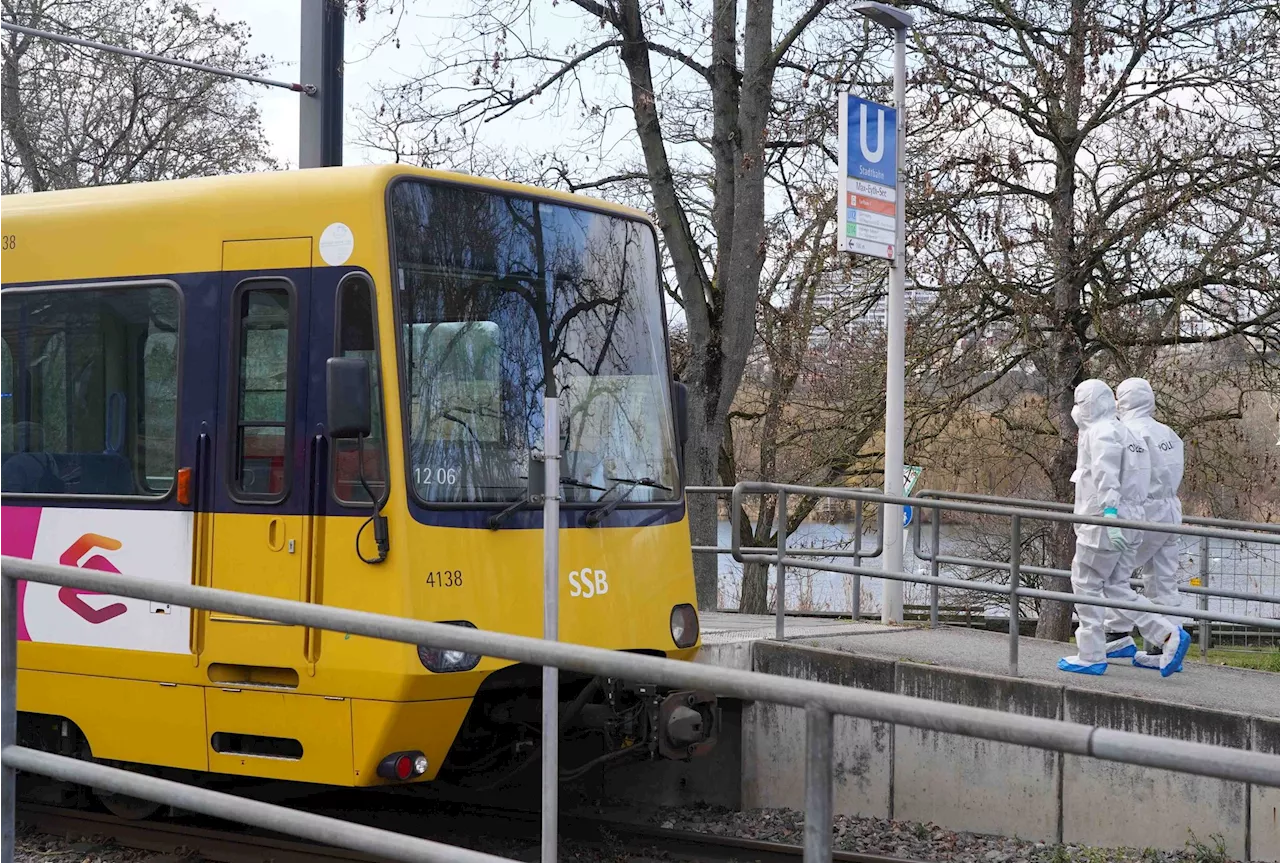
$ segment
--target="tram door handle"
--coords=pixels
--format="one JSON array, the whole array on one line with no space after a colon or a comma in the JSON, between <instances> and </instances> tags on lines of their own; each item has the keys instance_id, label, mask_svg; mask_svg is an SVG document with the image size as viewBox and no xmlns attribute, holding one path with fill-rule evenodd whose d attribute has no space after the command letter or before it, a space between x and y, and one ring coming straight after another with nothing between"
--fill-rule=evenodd
<instances>
[{"instance_id":1,"label":"tram door handle","mask_svg":"<svg viewBox=\"0 0 1280 863\"><path fill-rule=\"evenodd\" d=\"M267 544L269 549L274 552L278 552L284 549L286 544L286 523L282 517L271 517L268 523L267 530ZM288 540L289 552L294 553L294 540Z\"/></svg>"}]
</instances>

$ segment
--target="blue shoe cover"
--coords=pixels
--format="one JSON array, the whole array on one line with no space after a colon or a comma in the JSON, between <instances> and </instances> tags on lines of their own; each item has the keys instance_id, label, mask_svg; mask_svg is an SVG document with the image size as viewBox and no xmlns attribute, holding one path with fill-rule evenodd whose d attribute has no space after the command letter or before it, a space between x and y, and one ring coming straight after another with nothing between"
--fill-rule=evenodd
<instances>
[{"instance_id":1,"label":"blue shoe cover","mask_svg":"<svg viewBox=\"0 0 1280 863\"><path fill-rule=\"evenodd\" d=\"M1134 667L1150 670L1160 670L1160 666L1159 662L1160 658L1160 654L1149 654L1139 653L1131 660ZM1179 661L1173 668L1175 673L1180 673L1183 669L1183 664Z\"/></svg>"},{"instance_id":2,"label":"blue shoe cover","mask_svg":"<svg viewBox=\"0 0 1280 863\"><path fill-rule=\"evenodd\" d=\"M1076 673L1095 675L1103 675L1107 668L1107 663L1081 664L1069 661L1066 657L1060 659L1057 666L1059 670Z\"/></svg>"},{"instance_id":3,"label":"blue shoe cover","mask_svg":"<svg viewBox=\"0 0 1280 863\"><path fill-rule=\"evenodd\" d=\"M1189 649L1191 642L1191 637L1185 630L1180 628L1177 633L1178 639L1178 645L1175 651L1173 659L1169 664L1161 669L1161 676L1168 677L1181 670L1182 663Z\"/></svg>"},{"instance_id":4,"label":"blue shoe cover","mask_svg":"<svg viewBox=\"0 0 1280 863\"><path fill-rule=\"evenodd\" d=\"M1130 658L1135 656L1137 652L1137 646L1131 637L1127 637L1110 643L1118 646L1107 650L1106 657L1110 659L1126 658Z\"/></svg>"}]
</instances>

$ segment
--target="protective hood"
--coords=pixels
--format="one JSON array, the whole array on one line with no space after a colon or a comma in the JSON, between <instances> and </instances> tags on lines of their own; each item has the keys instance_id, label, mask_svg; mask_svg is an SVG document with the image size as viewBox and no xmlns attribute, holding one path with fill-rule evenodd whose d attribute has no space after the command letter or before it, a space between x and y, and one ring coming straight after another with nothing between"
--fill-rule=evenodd
<instances>
[{"instance_id":1,"label":"protective hood","mask_svg":"<svg viewBox=\"0 0 1280 863\"><path fill-rule=\"evenodd\" d=\"M1115 418L1116 414L1116 400L1109 386L1103 381L1096 379L1089 379L1078 385L1074 395L1075 405L1071 412L1072 417L1079 429L1083 429L1097 422Z\"/></svg>"},{"instance_id":2,"label":"protective hood","mask_svg":"<svg viewBox=\"0 0 1280 863\"><path fill-rule=\"evenodd\" d=\"M1145 378L1128 378L1119 385L1116 392L1118 412L1122 420L1129 420L1139 418L1148 418L1153 416L1155 405L1154 393L1149 383Z\"/></svg>"}]
</instances>

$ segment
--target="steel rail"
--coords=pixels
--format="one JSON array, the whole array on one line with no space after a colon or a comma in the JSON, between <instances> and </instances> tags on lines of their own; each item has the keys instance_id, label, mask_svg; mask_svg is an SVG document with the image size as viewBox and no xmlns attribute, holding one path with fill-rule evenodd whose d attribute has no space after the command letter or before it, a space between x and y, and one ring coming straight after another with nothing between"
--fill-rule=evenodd
<instances>
[{"instance_id":1,"label":"steel rail","mask_svg":"<svg viewBox=\"0 0 1280 863\"><path fill-rule=\"evenodd\" d=\"M153 851L174 852L184 849L199 849L202 859L219 860L237 859L262 860L266 850L272 863L379 863L381 859L363 852L292 840L153 820L126 820L116 816L81 810L35 804L19 801L16 816L38 832L61 836L77 835L104 837L119 845Z\"/></svg>"},{"instance_id":2,"label":"steel rail","mask_svg":"<svg viewBox=\"0 0 1280 863\"><path fill-rule=\"evenodd\" d=\"M12 745L0 749L0 758L9 767L152 801L168 803L193 811L297 836L328 845L369 853L386 859L408 863L511 863L506 858L319 815L68 757Z\"/></svg>"},{"instance_id":3,"label":"steel rail","mask_svg":"<svg viewBox=\"0 0 1280 863\"><path fill-rule=\"evenodd\" d=\"M741 670L727 669L592 647L306 603L238 592L30 561L6 556L2 560L4 581L12 584L19 579L70 587L395 641L503 658L508 660L687 689L704 689L726 696L763 701L936 731L1231 780L1280 787L1280 756L1149 736L1084 725ZM5 747L5 767L41 766L41 761L9 762L8 753L21 747ZM132 786L118 791L145 798Z\"/></svg>"},{"instance_id":4,"label":"steel rail","mask_svg":"<svg viewBox=\"0 0 1280 863\"><path fill-rule=\"evenodd\" d=\"M338 863L378 863L379 859L363 852L208 827L152 821L132 821L88 811L20 802L17 815L38 831L58 835L100 835L126 847L167 852L196 847L205 855L227 860L227 855L262 860L262 851L268 851L274 863L309 863L313 861L334 861ZM562 815L564 834L584 844L619 838L633 840L631 847L705 859L744 860L744 855L757 863L786 863L802 858L803 847L774 841L653 826L599 817L588 817L569 812ZM831 863L924 863L919 860L837 849L832 852ZM538 811L494 810L475 817L501 819L506 826L520 822L536 828L539 817ZM537 844L537 834L530 830L522 841Z\"/></svg>"}]
</instances>

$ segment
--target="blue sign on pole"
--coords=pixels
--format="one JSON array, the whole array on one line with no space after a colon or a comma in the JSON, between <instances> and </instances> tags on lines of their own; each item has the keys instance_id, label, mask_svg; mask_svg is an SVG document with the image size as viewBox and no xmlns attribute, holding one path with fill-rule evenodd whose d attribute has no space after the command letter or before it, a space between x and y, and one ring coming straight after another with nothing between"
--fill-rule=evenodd
<instances>
[{"instance_id":1,"label":"blue sign on pole","mask_svg":"<svg viewBox=\"0 0 1280 863\"><path fill-rule=\"evenodd\" d=\"M847 94L846 115L847 128L846 143L846 174L848 178L872 182L896 188L896 158L897 148L896 109Z\"/></svg>"},{"instance_id":2,"label":"blue sign on pole","mask_svg":"<svg viewBox=\"0 0 1280 863\"><path fill-rule=\"evenodd\" d=\"M903 527L905 528L911 525L913 517L913 508L910 504L903 507Z\"/></svg>"},{"instance_id":3,"label":"blue sign on pole","mask_svg":"<svg viewBox=\"0 0 1280 863\"><path fill-rule=\"evenodd\" d=\"M897 200L897 116L894 108L865 100L851 94L842 94L840 98L839 196L836 216L844 225L837 238L837 247L843 251L890 260L894 258L900 212Z\"/></svg>"}]
</instances>

